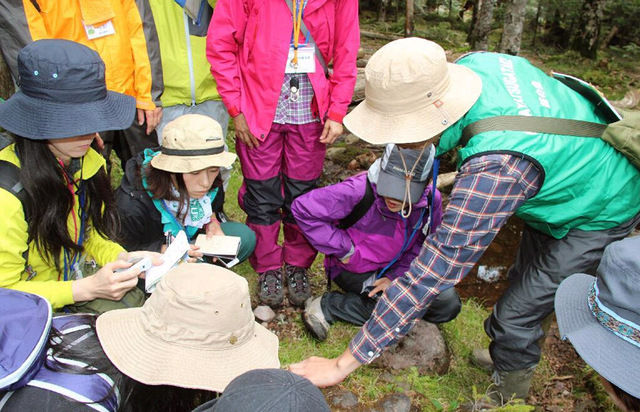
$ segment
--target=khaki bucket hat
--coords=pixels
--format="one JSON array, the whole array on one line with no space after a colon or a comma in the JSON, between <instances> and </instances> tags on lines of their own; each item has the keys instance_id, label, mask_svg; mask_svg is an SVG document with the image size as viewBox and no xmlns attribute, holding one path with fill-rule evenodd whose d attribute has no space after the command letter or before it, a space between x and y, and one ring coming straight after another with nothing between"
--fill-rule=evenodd
<instances>
[{"instance_id":1,"label":"khaki bucket hat","mask_svg":"<svg viewBox=\"0 0 640 412\"><path fill-rule=\"evenodd\" d=\"M224 151L224 136L220 124L206 115L188 114L179 117L167 124L163 130L163 140L160 153L151 160L151 164L154 168L174 173L190 173L212 167L218 167L229 168L236 159L236 154Z\"/></svg>"},{"instance_id":2,"label":"khaki bucket hat","mask_svg":"<svg viewBox=\"0 0 640 412\"><path fill-rule=\"evenodd\" d=\"M413 143L427 140L439 134L458 120L471 108L478 98L482 89L481 78L468 68L447 62L445 53L441 46L429 40L418 38L408 38L394 41L382 47L370 58L365 69L365 100L344 118L344 124L353 134L371 144L404 143Z\"/></svg>"},{"instance_id":3,"label":"khaki bucket hat","mask_svg":"<svg viewBox=\"0 0 640 412\"><path fill-rule=\"evenodd\" d=\"M96 322L98 337L107 356L120 371L137 381L150 385L166 385L223 392L228 383L248 370L279 367L277 336L256 322L252 311L248 285L245 279L224 268L202 263L185 263L173 269L164 276L155 291L142 307L110 311L100 316Z\"/></svg>"}]
</instances>

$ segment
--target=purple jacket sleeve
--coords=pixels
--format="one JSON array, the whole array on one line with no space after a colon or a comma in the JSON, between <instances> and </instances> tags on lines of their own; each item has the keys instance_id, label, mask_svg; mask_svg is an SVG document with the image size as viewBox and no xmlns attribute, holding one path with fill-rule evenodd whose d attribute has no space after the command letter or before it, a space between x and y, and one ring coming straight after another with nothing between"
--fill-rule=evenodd
<instances>
[{"instance_id":1,"label":"purple jacket sleeve","mask_svg":"<svg viewBox=\"0 0 640 412\"><path fill-rule=\"evenodd\" d=\"M393 280L403 275L408 271L412 261L418 256L426 237L426 236L421 229L416 235L412 242L411 246L398 261L397 263L392 266L385 276L392 280ZM433 228L439 227L442 220L442 200L440 192L436 190L431 217L434 224ZM423 225L427 223L428 219L426 216L423 220ZM428 186L427 193L431 193L431 186ZM431 228L429 228L430 232L431 233Z\"/></svg>"},{"instance_id":2,"label":"purple jacket sleeve","mask_svg":"<svg viewBox=\"0 0 640 412\"><path fill-rule=\"evenodd\" d=\"M352 242L346 231L337 227L334 222L347 216L358 202L363 198L365 192L366 174L361 174L348 179L343 182L313 190L297 198L292 205L292 213L303 233L316 250L327 255L333 255L339 258L343 257L351 250Z\"/></svg>"}]
</instances>

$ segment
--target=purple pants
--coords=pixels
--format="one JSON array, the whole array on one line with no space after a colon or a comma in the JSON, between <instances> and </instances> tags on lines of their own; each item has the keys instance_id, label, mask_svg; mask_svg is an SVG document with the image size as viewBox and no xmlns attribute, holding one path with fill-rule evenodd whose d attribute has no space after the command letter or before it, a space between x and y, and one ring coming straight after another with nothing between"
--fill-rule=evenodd
<instances>
[{"instance_id":1,"label":"purple pants","mask_svg":"<svg viewBox=\"0 0 640 412\"><path fill-rule=\"evenodd\" d=\"M274 124L266 138L257 148L251 149L240 141L236 140L236 149L241 164L244 180L238 195L239 206L247 213L247 225L256 233L256 247L249 260L255 271L259 273L281 267L283 263L306 268L311 265L317 253L301 232L291 213L291 203L297 197L317 187L317 182L322 172L326 145L318 141L324 126L319 122L298 125L290 124ZM283 223L284 241L282 247L278 243L281 222Z\"/></svg>"}]
</instances>

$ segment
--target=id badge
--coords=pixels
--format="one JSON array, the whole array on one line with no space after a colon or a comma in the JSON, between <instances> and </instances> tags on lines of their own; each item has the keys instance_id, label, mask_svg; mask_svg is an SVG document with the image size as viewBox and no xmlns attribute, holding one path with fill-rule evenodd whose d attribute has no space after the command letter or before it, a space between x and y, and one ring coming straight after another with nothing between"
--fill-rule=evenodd
<instances>
[{"instance_id":1,"label":"id badge","mask_svg":"<svg viewBox=\"0 0 640 412\"><path fill-rule=\"evenodd\" d=\"M88 39L91 40L115 34L115 29L111 20L110 20L105 23L101 25L88 25L83 23Z\"/></svg>"},{"instance_id":2,"label":"id badge","mask_svg":"<svg viewBox=\"0 0 640 412\"><path fill-rule=\"evenodd\" d=\"M286 68L285 73L315 73L316 68L315 61L315 45L308 45L304 46L299 46L298 51L298 60L297 67L294 67L292 61L294 57L294 50L293 46L290 46L288 55Z\"/></svg>"}]
</instances>

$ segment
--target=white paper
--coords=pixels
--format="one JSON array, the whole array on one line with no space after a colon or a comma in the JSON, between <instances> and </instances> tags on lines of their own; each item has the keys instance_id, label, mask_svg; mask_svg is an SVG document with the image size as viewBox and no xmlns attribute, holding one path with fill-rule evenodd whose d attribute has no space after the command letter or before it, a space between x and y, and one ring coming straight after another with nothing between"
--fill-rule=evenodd
<instances>
[{"instance_id":1,"label":"white paper","mask_svg":"<svg viewBox=\"0 0 640 412\"><path fill-rule=\"evenodd\" d=\"M305 46L299 46L298 51L298 64L295 68L292 62L294 55L294 51L293 46L290 46L289 51L285 73L315 73L316 64L315 63L315 45L309 45Z\"/></svg>"},{"instance_id":2,"label":"white paper","mask_svg":"<svg viewBox=\"0 0 640 412\"><path fill-rule=\"evenodd\" d=\"M105 23L99 26L93 25L89 25L85 24L84 26L87 37L90 40L115 34L115 29L111 20L110 20Z\"/></svg>"},{"instance_id":3,"label":"white paper","mask_svg":"<svg viewBox=\"0 0 640 412\"><path fill-rule=\"evenodd\" d=\"M146 273L145 288L148 293L152 293L155 289L156 284L160 281L161 278L181 260L190 248L190 246L184 231L180 231L171 243L163 255L164 261L162 265L151 267Z\"/></svg>"}]
</instances>

